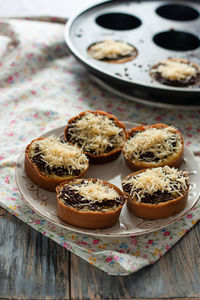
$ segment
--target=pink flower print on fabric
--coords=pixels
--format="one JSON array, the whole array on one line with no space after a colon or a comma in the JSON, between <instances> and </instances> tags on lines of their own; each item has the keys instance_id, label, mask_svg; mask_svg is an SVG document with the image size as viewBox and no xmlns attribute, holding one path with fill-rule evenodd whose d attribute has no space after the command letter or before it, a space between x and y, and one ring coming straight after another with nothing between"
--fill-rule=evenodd
<instances>
[{"instance_id":1,"label":"pink flower print on fabric","mask_svg":"<svg viewBox=\"0 0 200 300\"><path fill-rule=\"evenodd\" d=\"M43 225L45 222L45 220L35 220L35 224L39 225Z\"/></svg>"},{"instance_id":2,"label":"pink flower print on fabric","mask_svg":"<svg viewBox=\"0 0 200 300\"><path fill-rule=\"evenodd\" d=\"M28 55L27 53L27 58L30 59L35 55L33 53L29 53Z\"/></svg>"},{"instance_id":3,"label":"pink flower print on fabric","mask_svg":"<svg viewBox=\"0 0 200 300\"><path fill-rule=\"evenodd\" d=\"M169 231L165 231L164 234L165 236L169 236L170 234L170 232Z\"/></svg>"},{"instance_id":4,"label":"pink flower print on fabric","mask_svg":"<svg viewBox=\"0 0 200 300\"><path fill-rule=\"evenodd\" d=\"M8 132L7 135L11 137L15 135L14 134L13 132Z\"/></svg>"},{"instance_id":5,"label":"pink flower print on fabric","mask_svg":"<svg viewBox=\"0 0 200 300\"><path fill-rule=\"evenodd\" d=\"M63 247L67 249L69 247L69 243L65 242L62 244Z\"/></svg>"},{"instance_id":6,"label":"pink flower print on fabric","mask_svg":"<svg viewBox=\"0 0 200 300\"><path fill-rule=\"evenodd\" d=\"M191 145L192 143L191 142L187 142L186 145L187 147Z\"/></svg>"},{"instance_id":7,"label":"pink flower print on fabric","mask_svg":"<svg viewBox=\"0 0 200 300\"><path fill-rule=\"evenodd\" d=\"M9 76L7 79L7 83L14 83L14 79L13 76Z\"/></svg>"},{"instance_id":8,"label":"pink flower print on fabric","mask_svg":"<svg viewBox=\"0 0 200 300\"><path fill-rule=\"evenodd\" d=\"M187 218L190 219L194 216L191 214L187 214Z\"/></svg>"},{"instance_id":9,"label":"pink flower print on fabric","mask_svg":"<svg viewBox=\"0 0 200 300\"><path fill-rule=\"evenodd\" d=\"M117 255L115 255L113 256L116 261L117 261L121 258Z\"/></svg>"},{"instance_id":10,"label":"pink flower print on fabric","mask_svg":"<svg viewBox=\"0 0 200 300\"><path fill-rule=\"evenodd\" d=\"M16 201L16 199L12 197L8 197L8 200L15 201Z\"/></svg>"},{"instance_id":11,"label":"pink flower print on fabric","mask_svg":"<svg viewBox=\"0 0 200 300\"><path fill-rule=\"evenodd\" d=\"M82 245L87 245L87 243L86 242L78 241L77 244Z\"/></svg>"},{"instance_id":12,"label":"pink flower print on fabric","mask_svg":"<svg viewBox=\"0 0 200 300\"><path fill-rule=\"evenodd\" d=\"M137 246L138 240L137 239L133 239L131 242L131 244L135 245L136 246Z\"/></svg>"},{"instance_id":13,"label":"pink flower print on fabric","mask_svg":"<svg viewBox=\"0 0 200 300\"><path fill-rule=\"evenodd\" d=\"M99 239L95 239L93 242L93 244L98 244L99 243Z\"/></svg>"},{"instance_id":14,"label":"pink flower print on fabric","mask_svg":"<svg viewBox=\"0 0 200 300\"><path fill-rule=\"evenodd\" d=\"M9 177L7 175L5 178L5 183L10 183Z\"/></svg>"},{"instance_id":15,"label":"pink flower print on fabric","mask_svg":"<svg viewBox=\"0 0 200 300\"><path fill-rule=\"evenodd\" d=\"M112 257L107 257L106 260L106 262L110 263L112 261Z\"/></svg>"},{"instance_id":16,"label":"pink flower print on fabric","mask_svg":"<svg viewBox=\"0 0 200 300\"><path fill-rule=\"evenodd\" d=\"M153 240L148 240L148 244L151 245L153 244Z\"/></svg>"}]
</instances>

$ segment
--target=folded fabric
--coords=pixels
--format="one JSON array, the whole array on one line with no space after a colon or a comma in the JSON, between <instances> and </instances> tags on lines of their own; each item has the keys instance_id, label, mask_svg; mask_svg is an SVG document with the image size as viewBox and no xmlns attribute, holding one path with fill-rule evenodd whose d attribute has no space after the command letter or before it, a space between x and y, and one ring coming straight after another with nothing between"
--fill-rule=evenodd
<instances>
[{"instance_id":1,"label":"folded fabric","mask_svg":"<svg viewBox=\"0 0 200 300\"><path fill-rule=\"evenodd\" d=\"M64 229L42 218L26 205L18 190L15 179L15 166L19 156L29 142L46 132L54 128L65 125L68 119L82 111L89 109L93 110L100 109L116 115L121 120L127 120L138 123L145 121L149 123L156 123L161 122L178 127L184 136L185 143L196 156L200 163L199 147L200 137L199 131L200 111L196 110L187 110L183 111L151 108L136 104L112 95L104 91L91 81L88 73L75 59L68 54L64 40L64 25L55 23L21 20L4 20L0 24L1 47L0 52L0 102L1 106L0 115L0 152L0 205L38 231L52 239L61 245L109 274L118 275L126 275L156 261L176 243L199 220L200 210L200 203L179 220L166 228L146 235L115 238L99 238L81 234Z\"/></svg>"}]
</instances>

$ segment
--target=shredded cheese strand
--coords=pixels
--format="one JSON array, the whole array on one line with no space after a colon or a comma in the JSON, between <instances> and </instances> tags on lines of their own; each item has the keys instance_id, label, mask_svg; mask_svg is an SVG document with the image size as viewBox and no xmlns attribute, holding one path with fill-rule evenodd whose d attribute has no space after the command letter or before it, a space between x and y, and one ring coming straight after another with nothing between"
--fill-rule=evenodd
<instances>
[{"instance_id":1,"label":"shredded cheese strand","mask_svg":"<svg viewBox=\"0 0 200 300\"><path fill-rule=\"evenodd\" d=\"M99 155L104 153L108 147L114 147L114 149L121 148L124 141L124 133L123 129L115 124L114 120L113 120L105 115L98 114L92 113L87 112L73 123L71 125L68 130L68 132L76 143L80 142L82 147L84 151L88 152L93 151L94 154Z\"/></svg>"},{"instance_id":2,"label":"shredded cheese strand","mask_svg":"<svg viewBox=\"0 0 200 300\"><path fill-rule=\"evenodd\" d=\"M61 142L59 137L53 136L49 136L49 137L39 140L34 141L30 146L29 151L31 157L33 157L41 153L43 161L51 168L56 167L62 167L68 169L69 174L72 174L73 169L74 170L83 170L87 168L88 164L88 160L86 156L80 148L76 146L70 145L66 143ZM40 152L35 151L38 146L40 150Z\"/></svg>"},{"instance_id":3,"label":"shredded cheese strand","mask_svg":"<svg viewBox=\"0 0 200 300\"><path fill-rule=\"evenodd\" d=\"M179 171L175 168L171 168L168 166L156 168L148 169L132 176L122 182L123 186L127 185L131 186L130 194L136 202L143 202L141 201L145 196L146 193L152 195L156 192L160 190L163 194L165 191L171 194L175 193L180 196L181 196L187 191L188 187L188 180L187 173L183 171Z\"/></svg>"},{"instance_id":4,"label":"shredded cheese strand","mask_svg":"<svg viewBox=\"0 0 200 300\"><path fill-rule=\"evenodd\" d=\"M114 59L118 58L120 56L126 56L128 55L136 49L132 46L124 42L119 41L115 41L111 39L109 39L104 41L103 41L95 43L95 44L90 47L89 46L88 53L95 59L100 60L105 58Z\"/></svg>"},{"instance_id":5,"label":"shredded cheese strand","mask_svg":"<svg viewBox=\"0 0 200 300\"><path fill-rule=\"evenodd\" d=\"M179 152L182 147L182 143L180 135L176 131L174 127L168 126L170 127L158 128L148 128L135 134L135 135L131 137L125 142L124 147L125 157L134 161L140 160L141 155L147 152L150 152L154 154L154 157L158 158L161 160L168 156ZM175 146L172 145L172 142L176 142Z\"/></svg>"},{"instance_id":6,"label":"shredded cheese strand","mask_svg":"<svg viewBox=\"0 0 200 300\"><path fill-rule=\"evenodd\" d=\"M103 184L103 181L99 179L95 182L88 180L78 179L73 182L70 182L70 188L77 193L83 197L83 200L86 199L90 201L92 203L101 202L106 199L107 200L112 200L120 197L120 196L115 189L107 185Z\"/></svg>"},{"instance_id":7,"label":"shredded cheese strand","mask_svg":"<svg viewBox=\"0 0 200 300\"><path fill-rule=\"evenodd\" d=\"M160 63L155 69L154 67L151 71L151 73L160 73L160 75L164 78L171 80L188 80L197 75L197 68L195 68L195 66L190 63L188 63L181 61L167 60Z\"/></svg>"}]
</instances>

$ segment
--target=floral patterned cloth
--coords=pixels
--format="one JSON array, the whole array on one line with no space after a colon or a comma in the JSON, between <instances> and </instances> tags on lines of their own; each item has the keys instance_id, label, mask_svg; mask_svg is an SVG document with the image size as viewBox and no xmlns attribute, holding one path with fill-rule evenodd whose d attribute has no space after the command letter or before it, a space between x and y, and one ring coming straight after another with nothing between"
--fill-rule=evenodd
<instances>
[{"instance_id":1,"label":"floral patterned cloth","mask_svg":"<svg viewBox=\"0 0 200 300\"><path fill-rule=\"evenodd\" d=\"M0 116L0 205L19 218L37 230L90 263L110 274L117 275L126 275L136 271L141 268L155 262L163 255L199 220L200 210L200 202L180 220L166 228L147 235L118 238L97 238L72 232L55 225L43 219L26 205L17 188L15 178L15 166L20 154L31 140L54 128L65 125L68 119L82 111L89 109L94 110L99 109L115 114L120 120L129 120L133 122L141 122L145 120L149 123L161 122L179 127L185 138L185 143L197 157L200 163L200 152L199 148L200 136L200 111L196 110L186 111L152 108L136 104L109 94L93 83L85 69L72 57L68 55L63 35L64 28L62 24L25 20L4 20L0 23L0 101L1 105Z\"/></svg>"}]
</instances>

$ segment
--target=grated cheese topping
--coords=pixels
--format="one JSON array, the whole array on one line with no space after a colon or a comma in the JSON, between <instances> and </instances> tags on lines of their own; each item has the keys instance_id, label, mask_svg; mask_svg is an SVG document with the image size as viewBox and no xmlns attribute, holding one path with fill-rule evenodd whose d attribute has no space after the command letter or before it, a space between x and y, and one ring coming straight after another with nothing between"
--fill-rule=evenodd
<instances>
[{"instance_id":1,"label":"grated cheese topping","mask_svg":"<svg viewBox=\"0 0 200 300\"><path fill-rule=\"evenodd\" d=\"M109 147L113 149L121 148L123 144L125 136L123 128L120 127L115 124L114 120L104 115L92 113L86 113L78 119L76 119L74 123L71 123L69 129L68 127L68 132L71 136L70 141L80 144L84 151L88 152L92 152L93 154L98 155L105 153L107 148Z\"/></svg>"},{"instance_id":2,"label":"grated cheese topping","mask_svg":"<svg viewBox=\"0 0 200 300\"><path fill-rule=\"evenodd\" d=\"M42 154L42 159L51 169L55 167L62 167L67 169L71 175L73 170L85 170L88 166L88 160L86 156L83 152L79 147L70 145L66 143L61 142L59 137L53 136L48 137L41 140L37 140L32 143L29 148L29 154L31 158L39 154ZM35 149L39 147L39 152Z\"/></svg>"},{"instance_id":3,"label":"grated cheese topping","mask_svg":"<svg viewBox=\"0 0 200 300\"><path fill-rule=\"evenodd\" d=\"M124 147L125 157L134 161L139 161L144 160L147 162L155 163L155 158L162 160L166 159L170 155L174 155L180 151L182 147L182 141L180 135L177 133L175 128L171 126L167 127L161 128L147 128L146 130L137 132L135 135L131 137L125 142ZM145 158L145 153L151 153L152 156Z\"/></svg>"},{"instance_id":4,"label":"grated cheese topping","mask_svg":"<svg viewBox=\"0 0 200 300\"><path fill-rule=\"evenodd\" d=\"M83 197L83 201L84 200L86 199L90 201L90 203L94 203L98 202L99 203L106 199L107 200L112 200L120 197L120 196L115 189L111 187L104 184L102 180L97 179L97 181L87 180L78 179L73 182L70 182L71 188L76 192ZM70 197L69 194L68 197Z\"/></svg>"},{"instance_id":5,"label":"grated cheese topping","mask_svg":"<svg viewBox=\"0 0 200 300\"><path fill-rule=\"evenodd\" d=\"M175 168L171 168L168 166L156 168L148 169L142 172L132 176L122 182L123 187L126 185L131 185L130 194L134 201L138 202L142 202L142 198L144 198L148 194L153 195L156 191L161 191L162 193L167 192L171 194L176 198L183 195L188 189L188 181L187 172L183 171L179 171Z\"/></svg>"},{"instance_id":6,"label":"grated cheese topping","mask_svg":"<svg viewBox=\"0 0 200 300\"><path fill-rule=\"evenodd\" d=\"M109 39L104 41L103 41L95 43L95 44L90 47L89 46L88 53L95 59L100 60L105 58L114 59L118 58L120 56L126 56L128 55L136 49L132 46L124 42L119 41L115 41L111 39Z\"/></svg>"},{"instance_id":7,"label":"grated cheese topping","mask_svg":"<svg viewBox=\"0 0 200 300\"><path fill-rule=\"evenodd\" d=\"M171 80L180 80L189 79L196 76L197 74L197 68L192 64L188 62L188 63L182 61L178 61L172 60L169 59L161 63L155 68L154 67L151 71L151 73L158 73L164 78Z\"/></svg>"}]
</instances>

